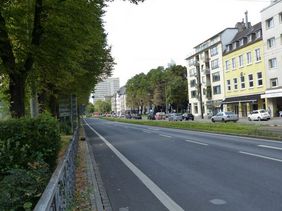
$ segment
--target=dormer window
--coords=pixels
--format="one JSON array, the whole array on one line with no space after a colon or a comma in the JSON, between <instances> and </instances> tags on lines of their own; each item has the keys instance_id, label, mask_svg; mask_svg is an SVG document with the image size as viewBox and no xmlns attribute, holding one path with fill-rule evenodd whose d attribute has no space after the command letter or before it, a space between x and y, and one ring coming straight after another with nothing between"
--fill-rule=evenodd
<instances>
[{"instance_id":1,"label":"dormer window","mask_svg":"<svg viewBox=\"0 0 282 211\"><path fill-rule=\"evenodd\" d=\"M252 34L248 36L248 43L252 42Z\"/></svg>"},{"instance_id":2,"label":"dormer window","mask_svg":"<svg viewBox=\"0 0 282 211\"><path fill-rule=\"evenodd\" d=\"M236 50L237 45L235 41L232 46L234 50L235 48Z\"/></svg>"},{"instance_id":3,"label":"dormer window","mask_svg":"<svg viewBox=\"0 0 282 211\"><path fill-rule=\"evenodd\" d=\"M243 38L239 41L239 45L242 46L244 45L244 39Z\"/></svg>"},{"instance_id":4,"label":"dormer window","mask_svg":"<svg viewBox=\"0 0 282 211\"><path fill-rule=\"evenodd\" d=\"M255 35L256 33L256 39L260 38L261 36L261 31L259 30L257 31L256 31Z\"/></svg>"},{"instance_id":5,"label":"dormer window","mask_svg":"<svg viewBox=\"0 0 282 211\"><path fill-rule=\"evenodd\" d=\"M226 51L229 52L231 49L231 45L227 45L226 47Z\"/></svg>"}]
</instances>

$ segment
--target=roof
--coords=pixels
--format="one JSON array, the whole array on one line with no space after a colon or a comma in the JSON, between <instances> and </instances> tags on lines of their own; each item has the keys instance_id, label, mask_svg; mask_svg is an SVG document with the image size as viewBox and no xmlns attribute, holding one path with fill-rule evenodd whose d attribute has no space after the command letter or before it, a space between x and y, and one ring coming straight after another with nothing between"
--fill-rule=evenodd
<instances>
[{"instance_id":1,"label":"roof","mask_svg":"<svg viewBox=\"0 0 282 211\"><path fill-rule=\"evenodd\" d=\"M262 27L261 22L258 23L248 28L246 28L242 31L239 31L235 36L231 42L228 44L231 44L237 41L239 41L243 38L245 38L254 33L262 29ZM228 51L228 53L225 49L224 54L227 54L235 51L236 50L246 47L246 46L254 43L260 40L262 40L262 35L260 38L252 40L252 41L245 44L241 46L234 49Z\"/></svg>"}]
</instances>

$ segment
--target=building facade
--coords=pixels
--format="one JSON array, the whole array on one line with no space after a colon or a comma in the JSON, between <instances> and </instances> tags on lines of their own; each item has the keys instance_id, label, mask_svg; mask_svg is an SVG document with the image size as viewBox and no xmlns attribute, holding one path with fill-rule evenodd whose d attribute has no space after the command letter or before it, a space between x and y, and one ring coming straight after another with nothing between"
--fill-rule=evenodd
<instances>
[{"instance_id":1,"label":"building facade","mask_svg":"<svg viewBox=\"0 0 282 211\"><path fill-rule=\"evenodd\" d=\"M240 117L246 117L252 110L256 110L261 108L265 108L265 100L261 98L261 95L265 93L266 87L266 82L265 67L263 55L263 45L261 23L256 24L252 27L250 23L245 23L245 26L239 31L231 42L226 45L226 49L223 54L225 89L225 100L223 101L224 111L233 111Z\"/></svg>"},{"instance_id":2,"label":"building facade","mask_svg":"<svg viewBox=\"0 0 282 211\"><path fill-rule=\"evenodd\" d=\"M131 110L127 107L126 100L126 88L127 87L123 86L112 96L111 100L112 110L115 114L119 116L124 115Z\"/></svg>"},{"instance_id":3,"label":"building facade","mask_svg":"<svg viewBox=\"0 0 282 211\"><path fill-rule=\"evenodd\" d=\"M195 53L186 59L188 62L187 75L189 95L189 106L190 112L196 116L207 116L216 113L222 109L222 102L224 99L224 85L223 64L222 55L225 49L227 44L231 42L231 41L237 33L239 24L234 28L227 28L219 33L210 38L204 42L198 45L194 49Z\"/></svg>"},{"instance_id":4,"label":"building facade","mask_svg":"<svg viewBox=\"0 0 282 211\"><path fill-rule=\"evenodd\" d=\"M105 80L101 82L100 82L95 86L95 90L90 99L93 104L98 100L107 100L111 98L111 96L112 96L119 90L120 86L120 82L119 78L109 78Z\"/></svg>"},{"instance_id":5,"label":"building facade","mask_svg":"<svg viewBox=\"0 0 282 211\"><path fill-rule=\"evenodd\" d=\"M266 74L266 89L265 94L261 96L266 100L265 101L267 107L271 112L273 116L277 116L279 111L282 111L282 0L271 1L273 2L269 6L261 11L262 25L264 48L264 54Z\"/></svg>"}]
</instances>

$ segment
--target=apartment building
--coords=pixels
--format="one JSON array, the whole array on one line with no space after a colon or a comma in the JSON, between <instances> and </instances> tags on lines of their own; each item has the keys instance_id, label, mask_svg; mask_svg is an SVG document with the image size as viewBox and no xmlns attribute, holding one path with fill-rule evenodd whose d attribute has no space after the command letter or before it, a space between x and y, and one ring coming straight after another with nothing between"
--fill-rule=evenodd
<instances>
[{"instance_id":1,"label":"apartment building","mask_svg":"<svg viewBox=\"0 0 282 211\"><path fill-rule=\"evenodd\" d=\"M272 1L270 5L261 11L262 27L264 47L264 54L266 74L266 89L265 94L261 96L266 100L265 101L266 106L272 111L272 116L277 116L279 111L282 111L282 0L275 0L277 1Z\"/></svg>"},{"instance_id":2,"label":"apartment building","mask_svg":"<svg viewBox=\"0 0 282 211\"><path fill-rule=\"evenodd\" d=\"M112 105L112 111L114 111L118 116L123 115L124 115L131 110L127 107L126 102L126 88L127 87L123 86L113 95L111 99Z\"/></svg>"},{"instance_id":3,"label":"apartment building","mask_svg":"<svg viewBox=\"0 0 282 211\"><path fill-rule=\"evenodd\" d=\"M265 67L263 55L264 54L263 49L262 30L261 23L256 24L253 26L248 22L246 22L230 43L226 45L226 48L223 54L225 89L225 99L223 103L225 111L233 111L240 117L246 117L252 110L256 110L261 108L265 108L265 100L260 97L266 91L266 85L265 81L266 77L265 72ZM247 11L246 13L246 21L247 19Z\"/></svg>"},{"instance_id":4,"label":"apartment building","mask_svg":"<svg viewBox=\"0 0 282 211\"><path fill-rule=\"evenodd\" d=\"M225 50L227 44L230 43L241 27L241 23L237 23L235 28L227 28L203 42L195 47L194 48L194 54L185 59L188 61L187 75L189 95L189 104L190 112L197 116L205 116L216 113L222 109L222 102L224 99L224 85L223 64L222 55Z\"/></svg>"},{"instance_id":5,"label":"apartment building","mask_svg":"<svg viewBox=\"0 0 282 211\"><path fill-rule=\"evenodd\" d=\"M98 100L106 100L111 99L111 95L112 96L119 90L120 86L120 82L119 78L109 78L105 80L101 82L100 82L95 86L95 90L93 94L92 92L92 96L94 96L94 98L90 98L90 99L93 104Z\"/></svg>"}]
</instances>

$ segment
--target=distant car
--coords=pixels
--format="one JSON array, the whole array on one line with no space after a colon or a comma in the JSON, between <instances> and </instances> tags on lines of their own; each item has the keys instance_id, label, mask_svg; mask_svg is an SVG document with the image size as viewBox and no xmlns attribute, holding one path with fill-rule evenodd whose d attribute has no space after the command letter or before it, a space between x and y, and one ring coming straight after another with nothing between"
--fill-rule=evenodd
<instances>
[{"instance_id":1,"label":"distant car","mask_svg":"<svg viewBox=\"0 0 282 211\"><path fill-rule=\"evenodd\" d=\"M226 122L230 121L237 122L239 119L237 115L233 112L218 112L217 114L211 117L211 121L214 122Z\"/></svg>"},{"instance_id":2,"label":"distant car","mask_svg":"<svg viewBox=\"0 0 282 211\"><path fill-rule=\"evenodd\" d=\"M147 117L148 120L155 120L155 115L153 113L149 113Z\"/></svg>"},{"instance_id":3,"label":"distant car","mask_svg":"<svg viewBox=\"0 0 282 211\"><path fill-rule=\"evenodd\" d=\"M155 116L155 119L158 120L165 120L166 118L166 116L165 112L157 112Z\"/></svg>"},{"instance_id":4,"label":"distant car","mask_svg":"<svg viewBox=\"0 0 282 211\"><path fill-rule=\"evenodd\" d=\"M139 114L133 114L132 117L132 119L142 119L142 116Z\"/></svg>"},{"instance_id":5,"label":"distant car","mask_svg":"<svg viewBox=\"0 0 282 211\"><path fill-rule=\"evenodd\" d=\"M268 120L270 119L270 115L267 111L263 109L258 109L260 110L253 110L248 116L248 120L251 121L257 120L258 121L264 120Z\"/></svg>"},{"instance_id":6,"label":"distant car","mask_svg":"<svg viewBox=\"0 0 282 211\"><path fill-rule=\"evenodd\" d=\"M168 120L169 121L182 121L182 114L178 113L171 113L170 115L169 113Z\"/></svg>"},{"instance_id":7,"label":"distant car","mask_svg":"<svg viewBox=\"0 0 282 211\"><path fill-rule=\"evenodd\" d=\"M190 113L185 113L182 115L182 119L185 120L192 120L193 122L194 118L194 115Z\"/></svg>"},{"instance_id":8,"label":"distant car","mask_svg":"<svg viewBox=\"0 0 282 211\"><path fill-rule=\"evenodd\" d=\"M133 116L129 113L125 115L126 120L127 119L131 119L132 117Z\"/></svg>"}]
</instances>

